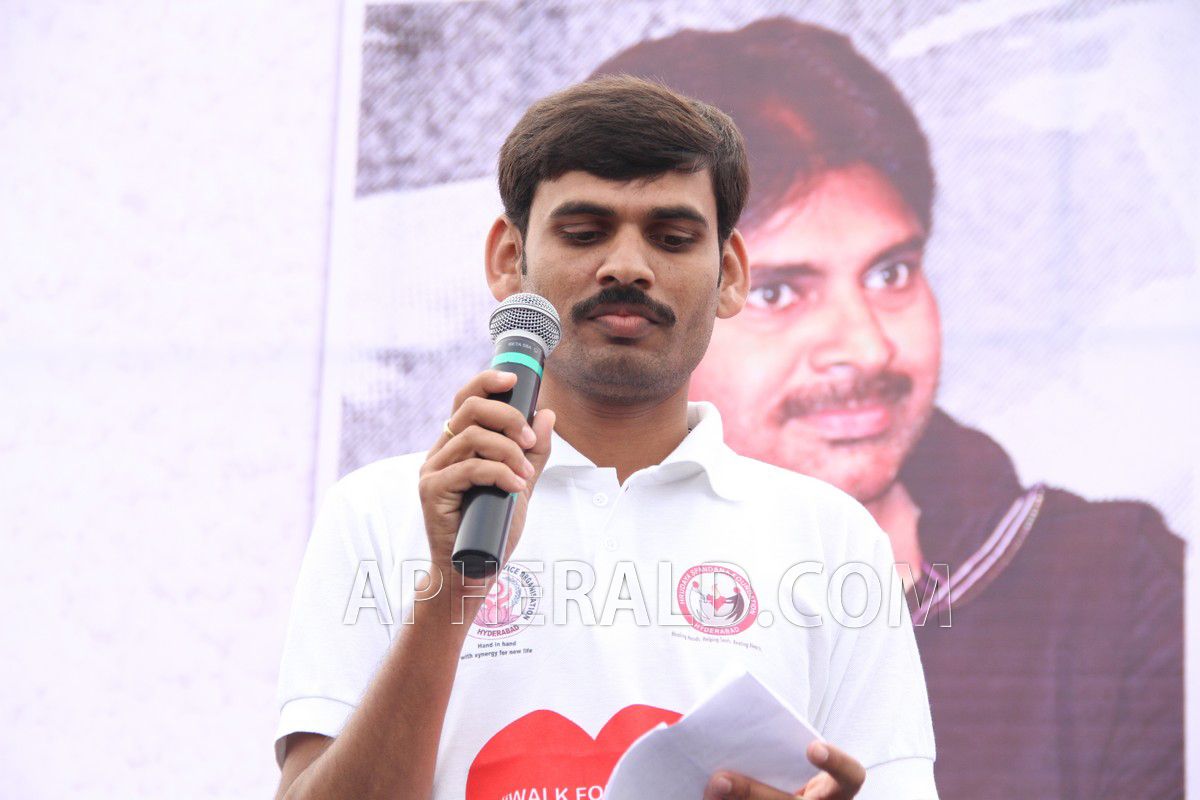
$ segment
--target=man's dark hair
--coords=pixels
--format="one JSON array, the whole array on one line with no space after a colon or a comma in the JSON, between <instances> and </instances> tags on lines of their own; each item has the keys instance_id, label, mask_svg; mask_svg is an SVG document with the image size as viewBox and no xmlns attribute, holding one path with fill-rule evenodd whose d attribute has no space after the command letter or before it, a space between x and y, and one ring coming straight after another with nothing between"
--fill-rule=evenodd
<instances>
[{"instance_id":1,"label":"man's dark hair","mask_svg":"<svg viewBox=\"0 0 1200 800\"><path fill-rule=\"evenodd\" d=\"M505 213L523 235L527 233L530 209L538 184L578 169L605 179L621 181L652 177L672 171L698 172L708 167L716 202L719 242L724 244L738 221L749 191L749 170L744 140L729 116L708 104L683 96L659 83L628 76L612 76L593 79L548 96L532 105L511 132L500 150L498 180Z\"/></svg>"},{"instance_id":2,"label":"man's dark hair","mask_svg":"<svg viewBox=\"0 0 1200 800\"><path fill-rule=\"evenodd\" d=\"M760 20L738 30L725 32L684 30L664 39L640 43L606 60L593 74L632 74L659 80L676 90L719 107L732 117L746 138L754 189L744 218L747 225L765 222L784 202L830 170L860 164L872 166L893 185L925 227L930 229L935 180L927 141L910 107L890 79L857 51L847 37L824 28L783 17Z\"/></svg>"}]
</instances>

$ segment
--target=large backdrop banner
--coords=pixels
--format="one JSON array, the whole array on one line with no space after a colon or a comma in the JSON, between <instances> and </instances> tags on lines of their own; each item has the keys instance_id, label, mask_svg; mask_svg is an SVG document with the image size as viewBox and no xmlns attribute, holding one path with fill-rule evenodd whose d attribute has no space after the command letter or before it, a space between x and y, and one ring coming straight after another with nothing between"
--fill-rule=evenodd
<instances>
[{"instance_id":1,"label":"large backdrop banner","mask_svg":"<svg viewBox=\"0 0 1200 800\"><path fill-rule=\"evenodd\" d=\"M501 210L496 184L497 153L505 135L533 101L594 75L627 73L652 78L723 109L740 125L751 157L752 193L739 228L751 253L752 287L745 311L720 322L690 391L720 408L729 444L744 454L822 478L859 498L897 542L898 509L915 510L919 547L898 551L930 693L938 751L937 776L944 797L1102 797L1115 786L1139 786L1144 797L1183 796L1184 543L1196 533L1196 399L1200 381L1200 160L1192 138L1199 129L1200 15L1194 3L1042 0L788 2L781 0L352 3L347 15L323 394L321 486L376 458L427 449L436 438L456 390L490 360L486 318L495 303L483 279L484 237ZM822 359L853 360L853 380L824 382Z\"/></svg>"}]
</instances>

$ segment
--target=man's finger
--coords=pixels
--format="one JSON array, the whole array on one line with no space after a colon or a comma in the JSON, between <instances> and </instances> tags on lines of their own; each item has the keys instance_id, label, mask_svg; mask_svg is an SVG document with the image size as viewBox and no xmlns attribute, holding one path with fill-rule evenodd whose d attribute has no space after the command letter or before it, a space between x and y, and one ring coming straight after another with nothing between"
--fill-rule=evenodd
<instances>
[{"instance_id":1,"label":"man's finger","mask_svg":"<svg viewBox=\"0 0 1200 800\"><path fill-rule=\"evenodd\" d=\"M768 786L739 774L730 772L718 772L711 777L705 789L703 800L794 800L794 796Z\"/></svg>"},{"instance_id":2,"label":"man's finger","mask_svg":"<svg viewBox=\"0 0 1200 800\"><path fill-rule=\"evenodd\" d=\"M477 458L470 458L453 464L445 468L422 477L419 483L419 490L423 499L436 500L448 505L447 510L458 508L463 493L475 486L494 486L506 492L521 492L527 488L527 481L515 473L505 463Z\"/></svg>"},{"instance_id":3,"label":"man's finger","mask_svg":"<svg viewBox=\"0 0 1200 800\"><path fill-rule=\"evenodd\" d=\"M503 433L518 442L524 448L533 444L528 425L522 413L513 406L501 401L478 396L473 396L466 399L453 414L448 423L456 437L472 424Z\"/></svg>"},{"instance_id":4,"label":"man's finger","mask_svg":"<svg viewBox=\"0 0 1200 800\"><path fill-rule=\"evenodd\" d=\"M497 394L512 389L516 382L516 373L493 369L488 369L477 374L455 395L452 412L457 410L468 397L477 396L485 397L491 394Z\"/></svg>"},{"instance_id":5,"label":"man's finger","mask_svg":"<svg viewBox=\"0 0 1200 800\"><path fill-rule=\"evenodd\" d=\"M476 374L455 396L450 416L426 455L432 456L440 451L456 434L460 433L467 423L457 422L455 418L463 404L470 398L486 398L492 394L498 394L512 389L516 381L516 374L491 368ZM428 463L421 468L428 469Z\"/></svg>"},{"instance_id":6,"label":"man's finger","mask_svg":"<svg viewBox=\"0 0 1200 800\"><path fill-rule=\"evenodd\" d=\"M426 463L430 471L441 469L453 463L473 457L478 457L507 464L514 472L529 480L535 473L535 468L519 445L510 438L497 432L472 425L451 439L442 447L428 457Z\"/></svg>"},{"instance_id":7,"label":"man's finger","mask_svg":"<svg viewBox=\"0 0 1200 800\"><path fill-rule=\"evenodd\" d=\"M865 769L858 761L842 750L826 742L814 740L807 748L807 756L811 763L820 768L824 774L816 777L805 787L804 796L807 800L846 800L855 796L862 786L866 776Z\"/></svg>"},{"instance_id":8,"label":"man's finger","mask_svg":"<svg viewBox=\"0 0 1200 800\"><path fill-rule=\"evenodd\" d=\"M556 415L554 411L547 409L543 409L536 412L532 425L536 438L535 444L526 451L525 455L535 468L533 480L537 479L549 458L551 450L551 433L556 422Z\"/></svg>"}]
</instances>

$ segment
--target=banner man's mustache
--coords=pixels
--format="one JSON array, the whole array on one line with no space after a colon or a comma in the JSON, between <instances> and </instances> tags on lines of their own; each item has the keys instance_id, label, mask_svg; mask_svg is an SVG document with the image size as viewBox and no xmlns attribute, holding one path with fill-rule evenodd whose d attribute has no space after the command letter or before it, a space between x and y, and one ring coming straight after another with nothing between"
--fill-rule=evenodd
<instances>
[{"instance_id":1,"label":"banner man's mustache","mask_svg":"<svg viewBox=\"0 0 1200 800\"><path fill-rule=\"evenodd\" d=\"M660 325L668 326L676 324L676 315L668 306L650 298L640 289L632 285L609 286L601 290L596 296L576 304L571 309L572 319L577 323L581 323L601 305L618 304L642 307L649 318Z\"/></svg>"},{"instance_id":2,"label":"banner man's mustache","mask_svg":"<svg viewBox=\"0 0 1200 800\"><path fill-rule=\"evenodd\" d=\"M864 406L880 404L888 405L893 404L907 396L913 389L912 379L906 375L890 372L885 372L860 378L849 384L824 386L795 392L784 399L777 412L776 424L782 424L792 418L829 411L842 411Z\"/></svg>"}]
</instances>

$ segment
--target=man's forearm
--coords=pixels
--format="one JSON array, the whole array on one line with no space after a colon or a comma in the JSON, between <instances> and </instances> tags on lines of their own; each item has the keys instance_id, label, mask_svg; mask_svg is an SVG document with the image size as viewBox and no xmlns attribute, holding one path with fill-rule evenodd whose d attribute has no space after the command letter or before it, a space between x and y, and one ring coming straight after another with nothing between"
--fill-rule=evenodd
<instances>
[{"instance_id":1,"label":"man's forearm","mask_svg":"<svg viewBox=\"0 0 1200 800\"><path fill-rule=\"evenodd\" d=\"M439 740L463 644L469 624L453 624L451 610L452 598L440 596L418 604L413 624L403 626L359 706L335 741L297 777L284 795L285 800L333 800L387 798L428 798L431 792ZM468 622L474 606L468 600L466 611Z\"/></svg>"}]
</instances>

